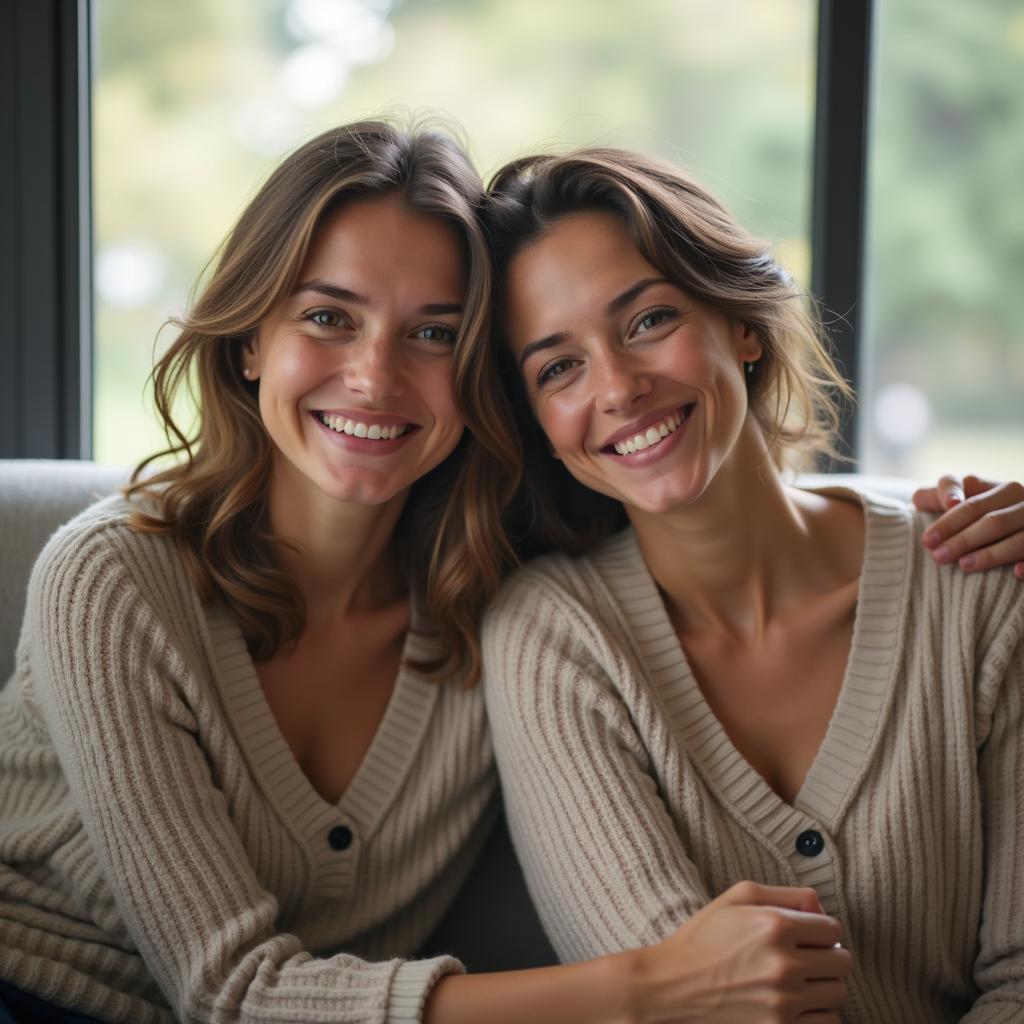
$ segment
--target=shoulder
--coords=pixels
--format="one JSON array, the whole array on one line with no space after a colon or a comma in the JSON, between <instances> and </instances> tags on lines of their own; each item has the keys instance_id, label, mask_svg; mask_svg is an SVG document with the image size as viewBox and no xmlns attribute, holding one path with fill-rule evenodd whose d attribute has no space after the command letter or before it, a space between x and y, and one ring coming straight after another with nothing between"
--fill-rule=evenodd
<instances>
[{"instance_id":1,"label":"shoulder","mask_svg":"<svg viewBox=\"0 0 1024 1024\"><path fill-rule=\"evenodd\" d=\"M608 616L610 602L614 603L608 584L616 571L624 567L642 570L643 565L631 530L625 530L605 541L585 556L571 557L564 554L550 554L532 560L519 568L503 585L485 615L484 624L485 633L494 633L509 623L547 621L551 616L580 615L603 619Z\"/></svg>"},{"instance_id":2,"label":"shoulder","mask_svg":"<svg viewBox=\"0 0 1024 1024\"><path fill-rule=\"evenodd\" d=\"M88 622L92 629L104 618L145 607L153 609L191 599L194 593L173 540L164 536L142 532L131 524L133 505L121 496L112 496L86 509L55 532L36 560L30 577L27 614L32 611L41 616L42 623L59 623L66 629L72 621Z\"/></svg>"},{"instance_id":3,"label":"shoulder","mask_svg":"<svg viewBox=\"0 0 1024 1024\"><path fill-rule=\"evenodd\" d=\"M1009 566L968 574L955 565L938 565L923 544L923 534L938 516L917 510L907 503L864 495L868 527L865 561L871 560L882 569L903 567L902 607L898 609L909 643L930 648L944 662L961 664L967 678L971 678L982 705L986 704L1004 677L1011 659L1020 659L1024 640L1024 589Z\"/></svg>"},{"instance_id":4,"label":"shoulder","mask_svg":"<svg viewBox=\"0 0 1024 1024\"><path fill-rule=\"evenodd\" d=\"M525 564L507 581L485 616L482 633L484 687L492 712L499 693L519 703L527 693L535 693L538 701L550 700L566 686L573 690L574 699L586 699L583 692L593 684L603 691L608 678L618 678L624 670L621 661L632 648L627 617L615 585L607 577L609 558L614 566L620 560L622 544L636 546L630 530L605 542L587 556L548 555Z\"/></svg>"}]
</instances>

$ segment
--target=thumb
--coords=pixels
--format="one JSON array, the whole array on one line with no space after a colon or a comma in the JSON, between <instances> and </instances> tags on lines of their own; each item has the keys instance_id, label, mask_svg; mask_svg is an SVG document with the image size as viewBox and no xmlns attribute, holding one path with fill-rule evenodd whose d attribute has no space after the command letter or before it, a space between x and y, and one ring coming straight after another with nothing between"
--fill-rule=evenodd
<instances>
[{"instance_id":1,"label":"thumb","mask_svg":"<svg viewBox=\"0 0 1024 1024\"><path fill-rule=\"evenodd\" d=\"M823 908L815 891L810 888L767 886L748 881L744 881L733 885L711 903L726 905L756 905L769 906L817 914L824 914Z\"/></svg>"}]
</instances>

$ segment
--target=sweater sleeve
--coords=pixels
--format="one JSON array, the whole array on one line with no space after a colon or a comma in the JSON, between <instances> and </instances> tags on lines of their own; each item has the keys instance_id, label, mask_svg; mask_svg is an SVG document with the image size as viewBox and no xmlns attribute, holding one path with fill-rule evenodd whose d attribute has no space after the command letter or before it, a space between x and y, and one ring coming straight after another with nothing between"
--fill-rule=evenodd
<instances>
[{"instance_id":1,"label":"sweater sleeve","mask_svg":"<svg viewBox=\"0 0 1024 1024\"><path fill-rule=\"evenodd\" d=\"M974 978L982 993L969 1013L962 1018L963 1024L1008 1024L1024 1019L1024 827L1024 612L1018 595L1016 613L998 636L989 662L997 684L980 690L987 731L979 752L979 779L984 808L985 880L982 923L979 935L979 949L975 964Z\"/></svg>"},{"instance_id":2,"label":"sweater sleeve","mask_svg":"<svg viewBox=\"0 0 1024 1024\"><path fill-rule=\"evenodd\" d=\"M260 885L229 817L225 797L213 782L212 769L194 736L202 710L184 699L185 681L196 665L155 609L139 579L154 567L132 572L125 554L101 529L79 535L57 535L36 565L30 585L26 618L30 674L73 799L106 883L113 891L127 941L138 950L178 1018L189 1022L294 1020L390 1024L419 1020L428 991L439 976L462 968L451 958L371 963L345 953L318 960L292 935L276 933L277 900ZM173 589L173 579L153 584Z\"/></svg>"},{"instance_id":3,"label":"sweater sleeve","mask_svg":"<svg viewBox=\"0 0 1024 1024\"><path fill-rule=\"evenodd\" d=\"M615 682L624 673L620 653L607 643L598 624L568 593L530 569L510 583L486 619L483 634L485 693L510 829L531 892L548 935L562 960L579 960L661 941L709 900L661 798L648 757Z\"/></svg>"}]
</instances>

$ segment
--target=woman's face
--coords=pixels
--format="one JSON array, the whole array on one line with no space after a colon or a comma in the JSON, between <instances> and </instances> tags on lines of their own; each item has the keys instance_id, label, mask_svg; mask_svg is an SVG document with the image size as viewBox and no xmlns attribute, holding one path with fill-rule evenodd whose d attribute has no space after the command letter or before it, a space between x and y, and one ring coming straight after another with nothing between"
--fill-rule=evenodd
<instances>
[{"instance_id":1,"label":"woman's face","mask_svg":"<svg viewBox=\"0 0 1024 1024\"><path fill-rule=\"evenodd\" d=\"M249 380L259 379L259 411L275 448L274 481L317 490L337 500L378 505L402 493L452 452L461 437L464 423L455 403L452 362L456 335L461 323L467 272L457 229L438 219L408 209L398 197L386 196L350 202L329 216L317 231L293 294L282 301L242 350L243 366Z\"/></svg>"},{"instance_id":2,"label":"woman's face","mask_svg":"<svg viewBox=\"0 0 1024 1024\"><path fill-rule=\"evenodd\" d=\"M581 483L638 509L658 514L698 498L734 448L747 414L744 362L758 359L762 347L749 329L696 302L669 281L641 255L623 221L608 212L584 212L567 215L512 260L507 274L505 330L534 412L555 454Z\"/></svg>"}]
</instances>

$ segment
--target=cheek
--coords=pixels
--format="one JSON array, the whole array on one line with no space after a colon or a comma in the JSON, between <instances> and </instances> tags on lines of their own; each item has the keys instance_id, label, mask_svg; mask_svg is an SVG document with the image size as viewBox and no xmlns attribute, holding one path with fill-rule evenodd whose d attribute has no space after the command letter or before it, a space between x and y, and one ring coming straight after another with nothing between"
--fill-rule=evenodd
<instances>
[{"instance_id":1,"label":"cheek","mask_svg":"<svg viewBox=\"0 0 1024 1024\"><path fill-rule=\"evenodd\" d=\"M556 395L534 406L534 412L540 426L556 454L568 456L583 446L587 435L587 419L585 413L574 403L569 395Z\"/></svg>"},{"instance_id":2,"label":"cheek","mask_svg":"<svg viewBox=\"0 0 1024 1024\"><path fill-rule=\"evenodd\" d=\"M464 420L456 400L454 384L453 367L450 362L442 362L421 374L420 393L438 424L450 424L453 430L460 434L464 426Z\"/></svg>"}]
</instances>

